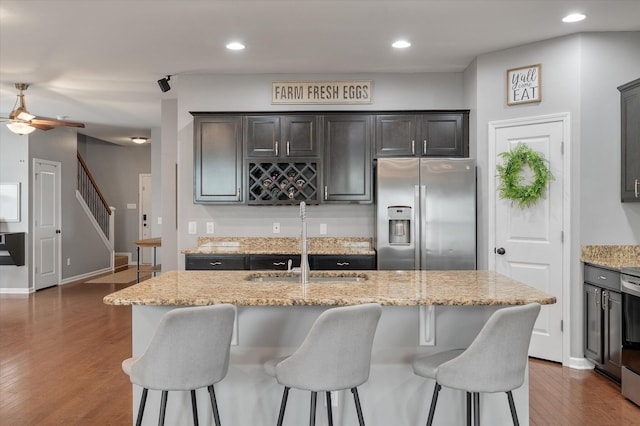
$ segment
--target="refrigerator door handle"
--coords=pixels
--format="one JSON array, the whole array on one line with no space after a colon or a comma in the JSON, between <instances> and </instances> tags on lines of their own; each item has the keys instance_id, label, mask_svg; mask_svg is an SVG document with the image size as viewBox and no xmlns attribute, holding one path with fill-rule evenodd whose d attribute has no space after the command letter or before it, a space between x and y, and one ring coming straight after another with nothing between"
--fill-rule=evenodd
<instances>
[{"instance_id":1,"label":"refrigerator door handle","mask_svg":"<svg viewBox=\"0 0 640 426\"><path fill-rule=\"evenodd\" d=\"M427 263L427 252L426 248L427 240L427 190L426 185L420 185L420 202L419 206L420 216L420 247L419 251L421 254L421 269L426 269Z\"/></svg>"},{"instance_id":2,"label":"refrigerator door handle","mask_svg":"<svg viewBox=\"0 0 640 426\"><path fill-rule=\"evenodd\" d=\"M414 189L414 200L412 234L411 236L414 249L414 270L421 270L420 260L421 244L418 238L420 225L419 225L418 221L420 217L420 195L419 186L415 184Z\"/></svg>"}]
</instances>

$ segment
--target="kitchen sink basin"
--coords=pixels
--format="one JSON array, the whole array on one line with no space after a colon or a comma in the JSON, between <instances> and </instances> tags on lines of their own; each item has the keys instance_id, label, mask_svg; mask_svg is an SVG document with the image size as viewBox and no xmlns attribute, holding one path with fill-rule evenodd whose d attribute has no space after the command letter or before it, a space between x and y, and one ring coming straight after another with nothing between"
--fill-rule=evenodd
<instances>
[{"instance_id":1,"label":"kitchen sink basin","mask_svg":"<svg viewBox=\"0 0 640 426\"><path fill-rule=\"evenodd\" d=\"M337 274L317 273L312 272L309 277L309 282L356 282L369 280L365 274L359 273L341 273ZM246 279L249 281L260 282L299 282L300 278L299 274L290 273L264 272L249 274Z\"/></svg>"}]
</instances>

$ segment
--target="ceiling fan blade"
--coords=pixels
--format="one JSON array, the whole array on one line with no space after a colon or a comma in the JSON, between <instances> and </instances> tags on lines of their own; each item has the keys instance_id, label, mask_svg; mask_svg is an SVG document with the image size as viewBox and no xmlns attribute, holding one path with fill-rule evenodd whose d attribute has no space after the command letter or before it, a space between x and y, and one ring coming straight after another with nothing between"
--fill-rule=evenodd
<instances>
[{"instance_id":1,"label":"ceiling fan blade","mask_svg":"<svg viewBox=\"0 0 640 426\"><path fill-rule=\"evenodd\" d=\"M30 124L34 127L36 127L35 124L39 124L47 126L66 126L71 127L84 128L85 126L83 123L66 121L49 119L41 118L35 118L30 121Z\"/></svg>"},{"instance_id":2,"label":"ceiling fan blade","mask_svg":"<svg viewBox=\"0 0 640 426\"><path fill-rule=\"evenodd\" d=\"M30 122L29 125L37 129L45 131L53 129L53 126L48 125L39 123Z\"/></svg>"}]
</instances>

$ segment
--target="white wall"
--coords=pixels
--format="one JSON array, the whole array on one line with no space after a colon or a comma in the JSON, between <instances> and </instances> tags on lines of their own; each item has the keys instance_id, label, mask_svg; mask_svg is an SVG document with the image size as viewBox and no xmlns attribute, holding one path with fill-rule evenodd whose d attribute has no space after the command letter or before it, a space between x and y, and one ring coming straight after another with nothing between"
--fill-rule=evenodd
<instances>
[{"instance_id":1,"label":"white wall","mask_svg":"<svg viewBox=\"0 0 640 426\"><path fill-rule=\"evenodd\" d=\"M249 111L394 110L463 109L463 73L425 73L419 74L279 75L228 75L224 76L182 75L172 79L172 91L176 91L178 105L177 109L178 205L178 234L177 249L172 251L162 238L165 255L162 264L167 265L166 253L175 253L183 249L194 247L198 235L204 235L205 223L212 220L215 225L215 236L272 236L272 222L281 223L281 233L277 236L297 236L300 231L297 207L213 206L193 203L193 128L191 111ZM315 80L347 80L364 79L373 81L373 103L369 105L348 106L342 105L320 106L308 105L271 106L271 82L285 80ZM319 223L327 223L329 236L357 236L374 237L374 207L370 205L323 205L309 207L309 236L319 236ZM197 235L188 235L186 231L188 221L197 221ZM163 167L163 199L175 196L165 190L164 173L168 171L172 176L172 171ZM181 267L184 263L183 256L178 253L177 262ZM163 127L163 145L172 139L165 136Z\"/></svg>"},{"instance_id":2,"label":"white wall","mask_svg":"<svg viewBox=\"0 0 640 426\"><path fill-rule=\"evenodd\" d=\"M0 292L15 293L27 293L29 288L29 268L31 263L29 229L29 163L28 159L29 145L29 137L16 135L7 129L5 125L0 125L0 183L21 183L21 222L0 223L0 232L25 232L25 265L19 267L12 265L0 265Z\"/></svg>"}]
</instances>

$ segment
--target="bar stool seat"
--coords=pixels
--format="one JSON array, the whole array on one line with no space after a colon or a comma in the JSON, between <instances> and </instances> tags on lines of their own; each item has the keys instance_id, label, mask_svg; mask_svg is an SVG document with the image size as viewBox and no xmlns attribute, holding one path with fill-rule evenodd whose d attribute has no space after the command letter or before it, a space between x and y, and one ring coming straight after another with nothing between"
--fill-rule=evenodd
<instances>
[{"instance_id":1,"label":"bar stool seat","mask_svg":"<svg viewBox=\"0 0 640 426\"><path fill-rule=\"evenodd\" d=\"M129 376L132 383L143 387L137 418L136 425L141 425L149 389L162 391L159 425L164 424L168 391L190 391L194 424L198 425L196 397L196 389L206 387L209 391L215 423L220 426L219 414L213 385L225 377L228 370L230 346L235 316L235 306L228 304L210 306L181 308L169 311L162 318L146 350L141 356L125 359L122 363L122 369Z\"/></svg>"},{"instance_id":2,"label":"bar stool seat","mask_svg":"<svg viewBox=\"0 0 640 426\"><path fill-rule=\"evenodd\" d=\"M432 425L439 391L442 386L467 391L467 424L471 425L471 400L473 396L474 426L480 425L480 393L506 392L513 422L515 426L519 424L511 390L519 388L523 384L528 358L528 352L533 328L541 307L537 302L528 305L504 308L493 313L478 335L466 350L451 350L416 359L413 364L414 374L436 380L427 422L427 426Z\"/></svg>"},{"instance_id":3,"label":"bar stool seat","mask_svg":"<svg viewBox=\"0 0 640 426\"><path fill-rule=\"evenodd\" d=\"M293 388L311 391L310 426L315 425L315 419L317 392L325 392L326 396L329 425L333 426L330 391L350 389L353 395L359 422L363 426L364 421L357 388L368 380L370 369L372 345L378 322L381 315L381 306L375 303L327 309L317 318L300 347L291 355L270 360L264 364L265 372L273 377L284 386L284 390L277 425L282 426L289 390Z\"/></svg>"}]
</instances>

